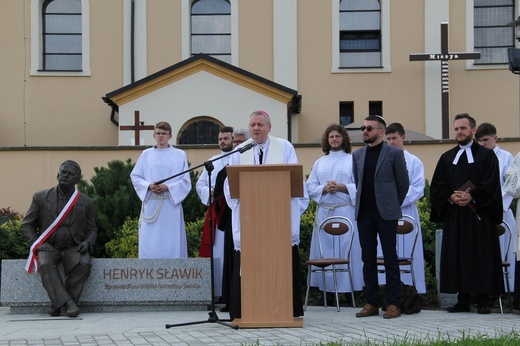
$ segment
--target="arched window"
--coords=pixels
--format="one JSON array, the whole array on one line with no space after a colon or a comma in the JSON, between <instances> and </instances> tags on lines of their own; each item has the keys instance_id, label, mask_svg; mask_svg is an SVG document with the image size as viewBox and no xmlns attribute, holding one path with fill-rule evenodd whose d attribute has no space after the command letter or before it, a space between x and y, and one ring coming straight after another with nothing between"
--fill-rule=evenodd
<instances>
[{"instance_id":1,"label":"arched window","mask_svg":"<svg viewBox=\"0 0 520 346\"><path fill-rule=\"evenodd\" d=\"M42 11L42 70L47 71L82 71L82 7L81 0L47 0L43 2Z\"/></svg>"},{"instance_id":2,"label":"arched window","mask_svg":"<svg viewBox=\"0 0 520 346\"><path fill-rule=\"evenodd\" d=\"M223 126L213 119L206 117L202 118L192 119L192 121L180 131L179 137L177 143L180 144L217 144L218 142L219 129Z\"/></svg>"},{"instance_id":3,"label":"arched window","mask_svg":"<svg viewBox=\"0 0 520 346\"><path fill-rule=\"evenodd\" d=\"M379 0L341 0L339 4L339 40L340 56L339 67L344 68L351 68L382 67L382 60L381 53L382 49L381 22L381 6Z\"/></svg>"},{"instance_id":4,"label":"arched window","mask_svg":"<svg viewBox=\"0 0 520 346\"><path fill-rule=\"evenodd\" d=\"M225 0L194 0L191 6L191 55L204 53L226 62L231 63L231 6L229 1Z\"/></svg>"}]
</instances>

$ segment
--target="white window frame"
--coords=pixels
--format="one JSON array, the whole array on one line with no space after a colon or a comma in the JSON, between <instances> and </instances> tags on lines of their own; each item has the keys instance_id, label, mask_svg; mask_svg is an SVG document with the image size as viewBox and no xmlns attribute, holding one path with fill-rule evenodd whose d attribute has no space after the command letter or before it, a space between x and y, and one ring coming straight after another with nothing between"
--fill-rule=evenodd
<instances>
[{"instance_id":1,"label":"white window frame","mask_svg":"<svg viewBox=\"0 0 520 346\"><path fill-rule=\"evenodd\" d=\"M466 0L466 52L474 52L474 0ZM505 69L509 69L509 63L499 64L479 65L475 65L473 60L466 60L466 70L490 70ZM515 0L514 7L515 5L515 14L514 18L518 18L520 14L519 6L520 4L520 0ZM515 49L520 47L518 40L515 40Z\"/></svg>"},{"instance_id":2,"label":"white window frame","mask_svg":"<svg viewBox=\"0 0 520 346\"><path fill-rule=\"evenodd\" d=\"M382 67L370 68L340 68L340 57L339 34L340 29L339 22L339 6L340 0L332 0L332 66L331 73L384 73L391 72L390 49L390 4L391 0L381 0L381 50L381 59Z\"/></svg>"},{"instance_id":3,"label":"white window frame","mask_svg":"<svg viewBox=\"0 0 520 346\"><path fill-rule=\"evenodd\" d=\"M182 59L184 60L191 57L191 10L191 6L194 0L182 0L182 13L181 17L182 35ZM238 39L239 35L238 30L238 0L229 0L231 7L231 64L237 67L239 62L238 55Z\"/></svg>"},{"instance_id":4,"label":"white window frame","mask_svg":"<svg viewBox=\"0 0 520 346\"><path fill-rule=\"evenodd\" d=\"M90 63L90 47L89 24L89 0L81 0L82 14L82 71L45 71L41 70L43 65L43 49L42 34L43 30L42 19L42 8L44 0L31 0L31 63L30 76L91 76Z\"/></svg>"}]
</instances>

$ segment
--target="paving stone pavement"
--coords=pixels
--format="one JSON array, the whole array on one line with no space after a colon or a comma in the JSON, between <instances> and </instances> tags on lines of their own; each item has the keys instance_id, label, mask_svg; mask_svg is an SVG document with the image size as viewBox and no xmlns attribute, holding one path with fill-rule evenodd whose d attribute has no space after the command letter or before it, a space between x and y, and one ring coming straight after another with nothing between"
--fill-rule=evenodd
<instances>
[{"instance_id":1,"label":"paving stone pavement","mask_svg":"<svg viewBox=\"0 0 520 346\"><path fill-rule=\"evenodd\" d=\"M355 313L358 309L343 307L339 313L332 307L308 307L304 319L303 328L272 328L235 330L225 325L208 321L209 316L207 311L84 313L75 318L59 317L51 317L44 314L11 314L8 307L0 307L0 346L9 345L90 345L224 345L314 345L330 341L359 342L369 341L373 344L403 340L416 340L446 338L457 338L480 335L494 336L500 333L520 332L520 315L517 310L513 313L481 315L474 312L451 314L441 310L426 310L414 315L404 315L398 319L386 320L379 316L364 318L356 318ZM202 322L202 323L165 328L167 324L191 323ZM219 319L229 318L228 314L217 312Z\"/></svg>"}]
</instances>

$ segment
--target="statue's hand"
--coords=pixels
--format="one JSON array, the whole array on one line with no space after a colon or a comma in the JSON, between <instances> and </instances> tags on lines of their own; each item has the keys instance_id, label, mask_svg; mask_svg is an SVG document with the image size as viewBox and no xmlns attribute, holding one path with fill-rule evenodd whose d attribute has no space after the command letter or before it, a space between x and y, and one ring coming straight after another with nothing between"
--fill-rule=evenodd
<instances>
[{"instance_id":1,"label":"statue's hand","mask_svg":"<svg viewBox=\"0 0 520 346\"><path fill-rule=\"evenodd\" d=\"M89 250L90 245L88 241L83 241L78 245L78 249L77 251L81 253L85 253L89 251Z\"/></svg>"},{"instance_id":2,"label":"statue's hand","mask_svg":"<svg viewBox=\"0 0 520 346\"><path fill-rule=\"evenodd\" d=\"M44 242L38 247L37 252L42 251L46 252L50 252L54 251L54 249L52 245L48 243Z\"/></svg>"}]
</instances>

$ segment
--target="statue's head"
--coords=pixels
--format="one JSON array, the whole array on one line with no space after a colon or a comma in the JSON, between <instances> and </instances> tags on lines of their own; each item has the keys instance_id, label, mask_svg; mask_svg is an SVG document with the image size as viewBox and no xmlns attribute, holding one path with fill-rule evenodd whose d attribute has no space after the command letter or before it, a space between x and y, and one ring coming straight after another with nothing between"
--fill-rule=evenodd
<instances>
[{"instance_id":1,"label":"statue's head","mask_svg":"<svg viewBox=\"0 0 520 346\"><path fill-rule=\"evenodd\" d=\"M65 160L60 166L57 176L58 183L61 189L65 192L67 192L74 188L74 187L79 181L81 177L81 169L78 163L72 160Z\"/></svg>"}]
</instances>

